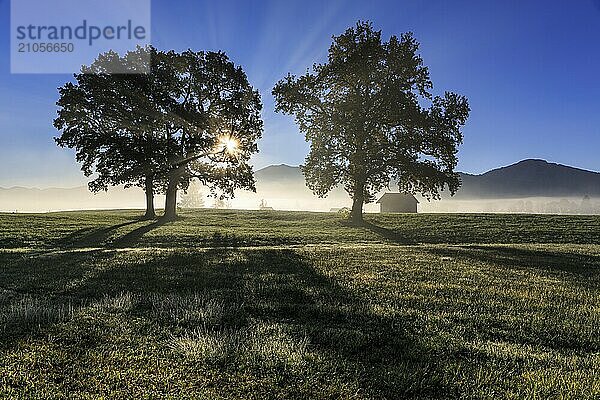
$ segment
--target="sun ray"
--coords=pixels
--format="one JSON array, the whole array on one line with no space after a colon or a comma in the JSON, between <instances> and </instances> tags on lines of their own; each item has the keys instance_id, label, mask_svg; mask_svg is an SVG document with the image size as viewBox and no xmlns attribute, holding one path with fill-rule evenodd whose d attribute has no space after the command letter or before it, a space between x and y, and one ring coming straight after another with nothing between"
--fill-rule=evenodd
<instances>
[{"instance_id":1,"label":"sun ray","mask_svg":"<svg viewBox=\"0 0 600 400\"><path fill-rule=\"evenodd\" d=\"M220 138L217 146L218 152L222 152L226 153L230 155L235 155L239 151L240 143L238 139L234 137L230 136L224 136Z\"/></svg>"}]
</instances>

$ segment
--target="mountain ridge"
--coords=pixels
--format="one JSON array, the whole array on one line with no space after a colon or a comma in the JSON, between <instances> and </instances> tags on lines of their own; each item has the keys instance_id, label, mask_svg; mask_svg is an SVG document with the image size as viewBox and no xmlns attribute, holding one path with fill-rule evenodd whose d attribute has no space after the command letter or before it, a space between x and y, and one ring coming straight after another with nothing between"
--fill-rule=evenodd
<instances>
[{"instance_id":1,"label":"mountain ridge","mask_svg":"<svg viewBox=\"0 0 600 400\"><path fill-rule=\"evenodd\" d=\"M508 166L496 168L479 175L472 175L461 173L462 187L457 193L457 198L472 197L478 198L537 197L563 197L600 196L600 173L539 159L527 159Z\"/></svg>"},{"instance_id":2,"label":"mountain ridge","mask_svg":"<svg viewBox=\"0 0 600 400\"><path fill-rule=\"evenodd\" d=\"M510 165L496 168L480 174L472 174L459 172L462 182L461 187L455 196L459 199L472 198L514 198L537 197L563 197L600 196L600 173L576 167L569 166L540 159L526 159ZM300 167L281 164L268 166L256 171L257 181L266 180L276 180L280 183L303 180Z\"/></svg>"}]
</instances>

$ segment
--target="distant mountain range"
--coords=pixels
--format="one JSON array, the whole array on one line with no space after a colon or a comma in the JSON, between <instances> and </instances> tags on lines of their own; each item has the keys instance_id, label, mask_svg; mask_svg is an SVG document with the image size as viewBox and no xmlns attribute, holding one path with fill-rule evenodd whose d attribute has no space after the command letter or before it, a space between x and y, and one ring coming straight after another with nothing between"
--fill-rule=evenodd
<instances>
[{"instance_id":1,"label":"distant mountain range","mask_svg":"<svg viewBox=\"0 0 600 400\"><path fill-rule=\"evenodd\" d=\"M528 159L509 166L492 170L480 175L461 174L462 182L462 189L457 193L457 197L494 198L553 197L581 197L586 195L595 197L600 196L600 173L548 162L544 160Z\"/></svg>"},{"instance_id":2,"label":"distant mountain range","mask_svg":"<svg viewBox=\"0 0 600 400\"><path fill-rule=\"evenodd\" d=\"M531 159L476 175L461 173L462 186L454 198L459 202L467 200L516 199L548 197L582 199L585 195L596 200L600 199L600 173L580 169L540 160ZM144 208L144 193L138 188L131 189L113 188L108 193L91 194L85 186L67 189L59 188L40 189L15 187L7 189L0 188L0 211L38 212L60 210L85 209ZM331 208L349 205L349 197L341 188L337 188L325 199L317 199L307 187L300 168L281 164L269 166L256 171L257 193L239 192L231 204L234 208L256 208L263 198L271 206L277 209L314 210L326 211ZM157 196L157 208L162 206L163 196ZM463 206L457 207L456 211L464 210ZM391 185L391 190L396 191L395 187ZM377 206L370 207L375 211ZM428 206L423 202L423 208ZM449 198L449 194L442 197Z\"/></svg>"},{"instance_id":3,"label":"distant mountain range","mask_svg":"<svg viewBox=\"0 0 600 400\"><path fill-rule=\"evenodd\" d=\"M506 167L495 169L479 175L460 173L462 185L455 197L459 199L471 198L476 199L503 198L554 197L582 197L586 195L593 197L600 197L600 173L548 162L543 160L528 159ZM293 167L285 165L274 165L262 169L256 172L257 184L260 186L285 185L289 186L304 185L304 179L299 167Z\"/></svg>"}]
</instances>

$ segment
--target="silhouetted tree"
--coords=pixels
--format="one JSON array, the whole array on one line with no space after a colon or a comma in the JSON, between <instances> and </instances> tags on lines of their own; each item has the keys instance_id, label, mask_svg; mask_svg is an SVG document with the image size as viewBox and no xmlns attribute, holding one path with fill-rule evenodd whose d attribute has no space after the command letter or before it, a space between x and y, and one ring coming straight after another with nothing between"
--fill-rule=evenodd
<instances>
[{"instance_id":1,"label":"silhouetted tree","mask_svg":"<svg viewBox=\"0 0 600 400\"><path fill-rule=\"evenodd\" d=\"M89 176L95 173L96 177L88 185L92 192L107 190L112 185L138 186L144 188L146 195L146 218L155 218L154 195L165 184L166 144L162 131L165 102L165 95L160 89L164 84L164 60L154 48L139 48L122 56L112 51L102 54L89 66L82 67L82 72L74 76L76 83L69 82L59 89L60 97L57 103L59 107L58 115L53 124L62 134L54 140L60 146L75 149L77 158L85 175ZM148 57L152 60L151 74L134 73ZM130 71L130 73L114 74L108 71Z\"/></svg>"},{"instance_id":2,"label":"silhouetted tree","mask_svg":"<svg viewBox=\"0 0 600 400\"><path fill-rule=\"evenodd\" d=\"M213 204L213 208L218 209L227 209L231 208L231 204L230 203L226 198L220 196L215 198Z\"/></svg>"},{"instance_id":3,"label":"silhouetted tree","mask_svg":"<svg viewBox=\"0 0 600 400\"><path fill-rule=\"evenodd\" d=\"M419 45L410 33L391 37L388 42L381 42L381 31L374 31L370 22L361 22L333 39L327 63L314 65L313 71L299 77L289 75L273 88L277 111L294 115L297 123L310 145L310 152L302 169L308 185L318 196L323 197L340 183L353 198L351 217L354 222L361 223L363 203L372 201L376 193L389 185L390 180L397 181L400 190L412 193L421 193L427 198L439 198L439 192L447 186L453 195L460 185L459 175L455 173L457 147L462 141L461 127L465 124L470 110L466 98L449 92L442 97L433 97L429 91L433 87L428 70L417 52ZM430 103L427 109L420 105L425 101Z\"/></svg>"},{"instance_id":4,"label":"silhouetted tree","mask_svg":"<svg viewBox=\"0 0 600 400\"><path fill-rule=\"evenodd\" d=\"M202 191L202 188L198 180L194 179L189 183L188 187L180 197L179 206L182 208L204 208L205 204L204 195Z\"/></svg>"},{"instance_id":5,"label":"silhouetted tree","mask_svg":"<svg viewBox=\"0 0 600 400\"><path fill-rule=\"evenodd\" d=\"M260 114L262 107L259 93L250 85L242 68L234 65L223 52L199 52L187 51L181 54L170 52L166 54L172 66L172 82L169 86L171 100L169 108L170 119L166 127L166 135L169 165L165 210L165 219L171 219L176 216L177 188L186 188L191 178L196 178L213 193L217 191L228 197L233 197L235 189L245 189L256 190L252 169L248 162L251 155L258 151L256 142L262 136L263 126Z\"/></svg>"},{"instance_id":6,"label":"silhouetted tree","mask_svg":"<svg viewBox=\"0 0 600 400\"><path fill-rule=\"evenodd\" d=\"M99 175L90 185L91 190L105 190L111 185L121 184L145 186L148 202L147 215L153 215L152 195L157 189L166 191L165 219L176 217L177 189L187 189L191 179L196 178L213 192L218 191L225 196L233 196L235 188L254 189L254 176L248 162L251 155L258 151L256 141L261 137L263 126L260 114L262 106L259 93L249 84L243 69L234 65L223 52L160 52L150 47L131 52L122 57L112 51L101 55L95 63L75 76L78 84L68 83L60 90L59 115L54 124L63 133L56 140L59 145L75 149L83 171L88 176L95 172ZM151 53L151 74L111 74L106 71L127 71L128 66L134 67L147 58L146 51Z\"/></svg>"}]
</instances>

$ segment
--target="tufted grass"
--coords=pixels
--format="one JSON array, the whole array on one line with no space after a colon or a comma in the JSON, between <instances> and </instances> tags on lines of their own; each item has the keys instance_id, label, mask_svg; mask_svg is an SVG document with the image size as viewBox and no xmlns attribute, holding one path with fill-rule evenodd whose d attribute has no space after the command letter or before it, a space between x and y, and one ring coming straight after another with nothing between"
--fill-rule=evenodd
<instances>
[{"instance_id":1,"label":"tufted grass","mask_svg":"<svg viewBox=\"0 0 600 400\"><path fill-rule=\"evenodd\" d=\"M359 398L599 398L600 390L600 218L579 216L477 215L372 215L365 227L351 227L334 214L200 210L184 212L180 220L167 224L137 221L132 211L0 216L0 398L201 398L212 399Z\"/></svg>"}]
</instances>

